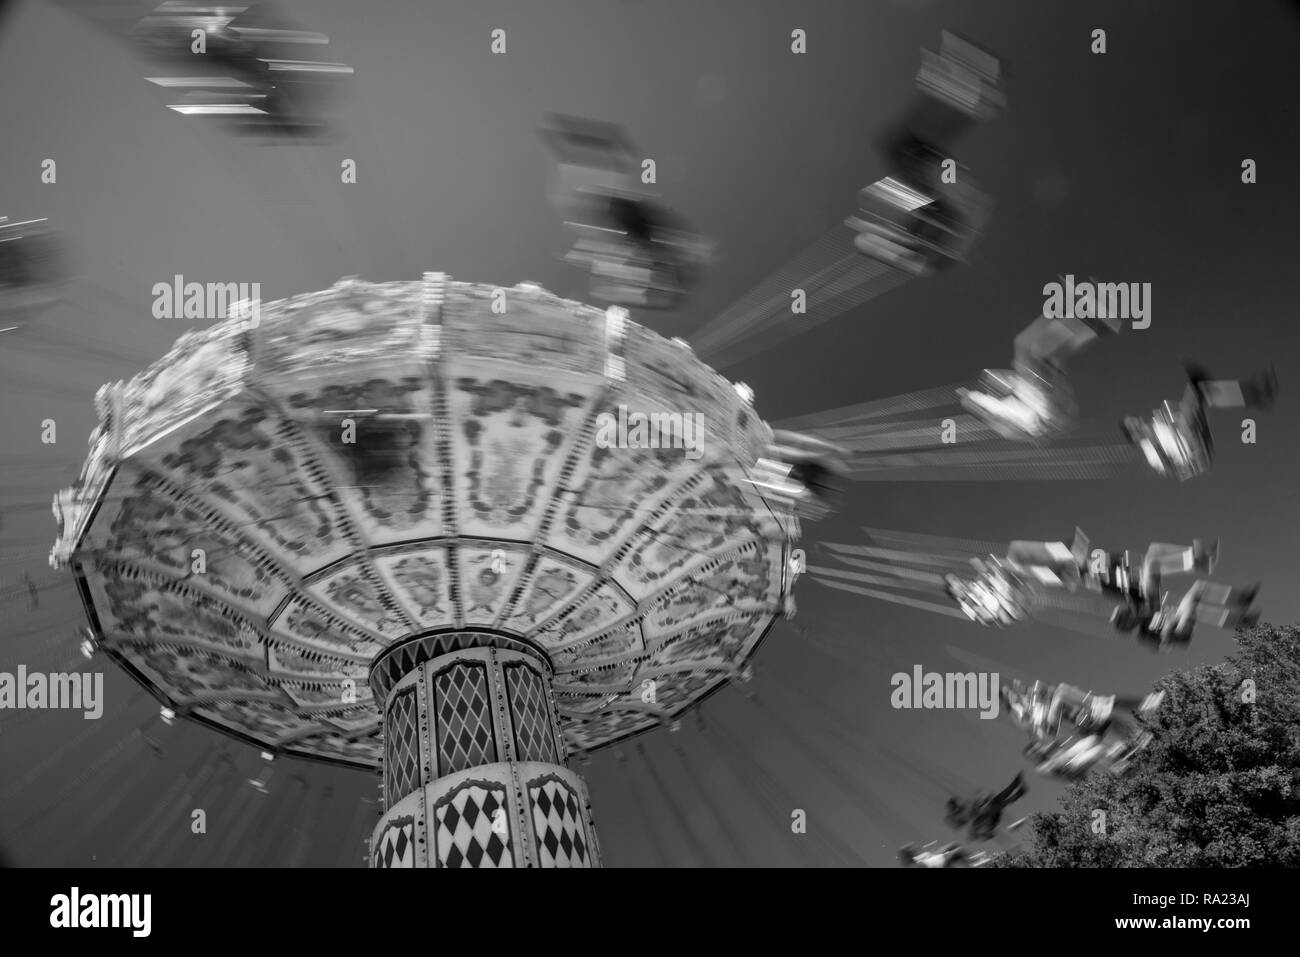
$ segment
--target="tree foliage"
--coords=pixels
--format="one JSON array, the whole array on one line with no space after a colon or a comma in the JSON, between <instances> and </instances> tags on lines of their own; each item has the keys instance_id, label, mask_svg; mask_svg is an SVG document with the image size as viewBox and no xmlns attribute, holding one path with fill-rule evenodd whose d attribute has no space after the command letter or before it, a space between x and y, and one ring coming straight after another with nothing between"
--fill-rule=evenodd
<instances>
[{"instance_id":1,"label":"tree foliage","mask_svg":"<svg viewBox=\"0 0 1300 957\"><path fill-rule=\"evenodd\" d=\"M1155 737L1122 779L1097 772L1069 787L1061 811L1034 815L1034 837L1027 852L999 856L996 867L1169 867L1300 866L1300 628L1262 625L1236 632L1238 650L1223 662L1165 676L1156 685L1167 693L1161 708L1147 722Z\"/></svg>"}]
</instances>

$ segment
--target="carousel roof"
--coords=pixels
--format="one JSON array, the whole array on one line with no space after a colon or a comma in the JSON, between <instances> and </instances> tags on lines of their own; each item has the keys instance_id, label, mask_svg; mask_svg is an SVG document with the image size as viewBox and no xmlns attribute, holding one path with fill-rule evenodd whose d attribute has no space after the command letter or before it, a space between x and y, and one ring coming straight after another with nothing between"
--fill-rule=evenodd
<instances>
[{"instance_id":1,"label":"carousel roof","mask_svg":"<svg viewBox=\"0 0 1300 957\"><path fill-rule=\"evenodd\" d=\"M528 284L502 290L427 273L423 281L375 284L347 279L330 289L261 305L256 321L235 317L181 337L170 352L129 382L105 385L96 396L101 420L79 482L54 499L60 535L51 561L72 568L102 649L178 712L279 753L374 768L380 762L379 718L369 677L376 655L400 663L403 644L472 641L531 646L551 663L556 711L570 747L585 751L651 728L689 708L740 670L780 610L788 549L799 528L787 511L769 505L744 478L772 435L733 384L697 360L685 344ZM634 413L702 414L698 458L679 448L608 448L597 440L599 417L621 406Z\"/></svg>"}]
</instances>

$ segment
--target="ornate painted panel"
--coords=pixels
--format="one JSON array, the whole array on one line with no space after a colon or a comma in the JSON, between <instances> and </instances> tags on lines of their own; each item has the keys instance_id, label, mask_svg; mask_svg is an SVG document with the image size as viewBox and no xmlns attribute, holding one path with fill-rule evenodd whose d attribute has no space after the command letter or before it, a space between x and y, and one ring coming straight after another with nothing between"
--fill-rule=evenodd
<instances>
[{"instance_id":1,"label":"ornate painted panel","mask_svg":"<svg viewBox=\"0 0 1300 957\"><path fill-rule=\"evenodd\" d=\"M51 558L79 574L103 645L119 651L169 701L230 690L243 699L201 700L213 724L269 747L366 768L382 763L377 704L366 692L369 662L402 642L446 641L471 630L496 647L529 647L548 657L562 699L557 716L567 741L584 750L662 724L691 693L738 669L781 607L781 566L798 523L777 519L744 476L771 433L732 385L682 347L628 321L616 343L607 314L525 284L498 290L429 274L423 282L342 281L327 289L262 304L256 325L236 318L181 337L168 355L128 382L99 390L99 420L82 476L54 505L60 537ZM482 759L498 733L456 714L454 696L485 691L469 682L434 690L433 724L444 729L439 760L451 768ZM620 409L699 423L698 443L656 448L627 432L610 445L598 417ZM659 668L685 675L652 704L639 700L642 673ZM546 747L522 720L525 751ZM612 353L623 358L621 374L606 362ZM359 694L345 701L347 681Z\"/></svg>"}]
</instances>

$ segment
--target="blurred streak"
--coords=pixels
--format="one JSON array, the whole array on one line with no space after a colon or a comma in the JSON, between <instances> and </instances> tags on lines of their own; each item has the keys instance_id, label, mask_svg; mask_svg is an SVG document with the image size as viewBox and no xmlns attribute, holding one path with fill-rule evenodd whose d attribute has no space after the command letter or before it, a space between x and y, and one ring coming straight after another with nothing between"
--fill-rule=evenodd
<instances>
[{"instance_id":1,"label":"blurred streak","mask_svg":"<svg viewBox=\"0 0 1300 957\"><path fill-rule=\"evenodd\" d=\"M68 272L68 259L63 242L56 233L50 230L45 218L16 221L0 216L0 344L7 344L4 336L9 335L38 318L49 307L64 298Z\"/></svg>"},{"instance_id":2,"label":"blurred streak","mask_svg":"<svg viewBox=\"0 0 1300 957\"><path fill-rule=\"evenodd\" d=\"M970 555L946 555L930 552L915 552L892 548L883 548L872 546L862 546L823 542L819 542L819 546L829 550L834 558L853 564L863 564L860 560L847 558L848 555L855 555L889 559L917 564L947 564L964 562ZM989 545L988 548L976 549L976 554L998 546Z\"/></svg>"},{"instance_id":3,"label":"blurred streak","mask_svg":"<svg viewBox=\"0 0 1300 957\"><path fill-rule=\"evenodd\" d=\"M1005 107L1000 59L961 37L944 30L939 52L923 51L916 92L902 121L885 133L881 145L893 173L859 191L857 213L843 221L857 236L832 232L694 333L695 351L717 368L725 368L856 308L910 280L962 262L989 219L993 202L965 175L955 181L946 177L956 141L975 125L997 117ZM793 313L791 296L796 289L804 291L806 315Z\"/></svg>"},{"instance_id":4,"label":"blurred streak","mask_svg":"<svg viewBox=\"0 0 1300 957\"><path fill-rule=\"evenodd\" d=\"M661 804L669 809L674 822L687 845L687 849L692 859L706 867L716 867L720 865L711 852L709 842L703 839L692 824L690 817L676 799L674 790L667 785L647 753L642 742L637 741L634 748Z\"/></svg>"},{"instance_id":5,"label":"blurred streak","mask_svg":"<svg viewBox=\"0 0 1300 957\"><path fill-rule=\"evenodd\" d=\"M919 420L896 420L880 422L871 421L855 424L816 429L814 433L829 440L850 441L855 437L866 438L892 435L902 430L913 430L928 422L934 428L934 417ZM954 422L959 426L968 418L960 415L954 418Z\"/></svg>"},{"instance_id":6,"label":"blurred streak","mask_svg":"<svg viewBox=\"0 0 1300 957\"><path fill-rule=\"evenodd\" d=\"M802 806L797 797L784 786L782 779L768 770L736 734L728 729L725 722L714 721L701 736L714 738L716 742L714 749L729 764L737 778L745 782L748 791L759 799L764 809L773 821L788 821L791 809ZM841 838L837 829L811 828L808 833L840 865L861 866L866 863L859 854ZM805 841L795 841L801 854L808 854ZM745 701L754 705L754 698L744 695Z\"/></svg>"},{"instance_id":7,"label":"blurred streak","mask_svg":"<svg viewBox=\"0 0 1300 957\"><path fill-rule=\"evenodd\" d=\"M872 786L845 768L825 746L826 738L824 733L813 735L794 723L789 708L773 708L768 699L756 695L744 697L745 702L775 725L796 747L799 753L856 806L862 806L873 824L882 825L894 833L904 833L910 830L908 823L883 800L877 797ZM860 867L866 864L857 852L850 849L850 853ZM806 704L796 705L795 713L806 708Z\"/></svg>"},{"instance_id":8,"label":"blurred streak","mask_svg":"<svg viewBox=\"0 0 1300 957\"><path fill-rule=\"evenodd\" d=\"M1089 480L1119 477L1137 460L1137 452L1127 445L1094 447L1004 450L947 451L869 456L860 456L850 461L847 476L856 481L882 481L909 480L914 481Z\"/></svg>"},{"instance_id":9,"label":"blurred streak","mask_svg":"<svg viewBox=\"0 0 1300 957\"><path fill-rule=\"evenodd\" d=\"M718 347L742 335L747 322L756 311L770 311L774 300L788 310L789 290L798 285L800 279L815 272L830 254L838 250L843 251L843 233L837 226L823 235L808 248L799 252L773 273L767 273L764 280L744 294L739 299L697 330L690 338L696 348L708 349Z\"/></svg>"},{"instance_id":10,"label":"blurred streak","mask_svg":"<svg viewBox=\"0 0 1300 957\"><path fill-rule=\"evenodd\" d=\"M897 604L920 609L964 620L966 616L960 611L953 607L906 597L874 589L861 588L850 584L837 582L832 580L813 579L826 586L853 593L876 598Z\"/></svg>"},{"instance_id":11,"label":"blurred streak","mask_svg":"<svg viewBox=\"0 0 1300 957\"><path fill-rule=\"evenodd\" d=\"M893 564L840 557L841 561L855 568L859 568L899 578L907 579L932 585L942 584L942 576L935 572L903 567ZM848 578L859 573L824 567L820 568L825 573ZM809 566L809 571L813 573L817 570L814 566ZM908 587L900 583L896 583L898 587ZM957 564L955 559L950 564Z\"/></svg>"},{"instance_id":12,"label":"blurred streak","mask_svg":"<svg viewBox=\"0 0 1300 957\"><path fill-rule=\"evenodd\" d=\"M771 423L773 428L818 431L837 426L847 428L858 419L886 418L906 413L948 405L955 405L954 385L950 385L868 401L821 412L815 412Z\"/></svg>"},{"instance_id":13,"label":"blurred streak","mask_svg":"<svg viewBox=\"0 0 1300 957\"><path fill-rule=\"evenodd\" d=\"M795 316L790 313L790 293L786 291L779 320L768 323L734 344L697 351L717 368L726 368L766 351L793 337L823 324L899 287L909 281L909 275L874 261L864 262L856 258L856 254L836 262L834 271L826 280L814 276L806 288L808 308L807 315Z\"/></svg>"},{"instance_id":14,"label":"blurred streak","mask_svg":"<svg viewBox=\"0 0 1300 957\"><path fill-rule=\"evenodd\" d=\"M748 481L767 499L783 508L788 508L807 520L816 521L836 511L842 503L844 495L843 475L844 471L843 450L812 437L780 430L772 432L772 441L768 443L750 471Z\"/></svg>"},{"instance_id":15,"label":"blurred streak","mask_svg":"<svg viewBox=\"0 0 1300 957\"><path fill-rule=\"evenodd\" d=\"M661 836L659 828L643 796L643 789L635 785L629 788L640 817L645 826L645 832L650 839L649 844L656 857L658 866L667 868L671 865L665 851L666 843ZM614 751L618 773L621 778L629 774L628 765L625 753L621 748Z\"/></svg>"},{"instance_id":16,"label":"blurred streak","mask_svg":"<svg viewBox=\"0 0 1300 957\"><path fill-rule=\"evenodd\" d=\"M367 852L363 859L369 864L369 843L372 833L372 826L377 815L374 806L362 798L358 802L345 832L346 838L341 843L341 849L334 863L334 867L356 867L355 858L351 842L352 837L359 832L364 832L364 838L362 842L367 847Z\"/></svg>"},{"instance_id":17,"label":"blurred streak","mask_svg":"<svg viewBox=\"0 0 1300 957\"><path fill-rule=\"evenodd\" d=\"M998 623L1004 624L1026 617L1032 592L1019 586L1013 575L997 587L966 582L951 570L965 565L971 552L998 554L1006 547L998 544L867 529L869 537L884 541L895 538L899 547L883 548L830 543L824 545L823 552L831 560L846 565L848 569L810 565L807 570L821 585L954 617L973 617L980 621L986 610L982 603L987 599L999 613ZM961 614L950 606L901 595L897 591L911 591L946 596L958 604ZM925 551L913 551L907 547L909 539ZM989 573L1001 571L1001 566L995 560ZM893 591L883 591L861 585L876 585Z\"/></svg>"},{"instance_id":18,"label":"blurred streak","mask_svg":"<svg viewBox=\"0 0 1300 957\"><path fill-rule=\"evenodd\" d=\"M344 63L300 58L309 49L327 47L330 39L322 33L300 29L282 16L268 3L253 3L237 6L163 3L150 15L141 18L129 31L129 38L143 56L179 72L145 78L159 87L186 91L180 103L167 104L168 108L184 116L224 118L237 131L259 134L272 133L310 134L326 131L328 114L342 82L352 76L353 68ZM193 52L195 30L203 30L204 51ZM201 63L205 73L192 72Z\"/></svg>"},{"instance_id":19,"label":"blurred streak","mask_svg":"<svg viewBox=\"0 0 1300 957\"><path fill-rule=\"evenodd\" d=\"M287 60L269 60L262 60L271 72L329 73L336 74L352 74L354 70L345 64Z\"/></svg>"},{"instance_id":20,"label":"blurred streak","mask_svg":"<svg viewBox=\"0 0 1300 957\"><path fill-rule=\"evenodd\" d=\"M692 230L642 185L635 151L625 132L616 124L553 113L539 133L554 160L547 197L565 225L572 227L579 238L563 259L589 270L591 297L604 302L653 309L673 308L680 304L696 283L703 267L711 260L713 244Z\"/></svg>"},{"instance_id":21,"label":"blurred streak","mask_svg":"<svg viewBox=\"0 0 1300 957\"><path fill-rule=\"evenodd\" d=\"M1116 444L1111 446L1070 448L983 450L943 451L931 453L916 453L908 455L868 456L853 459L849 466L867 469L889 465L985 465L1006 463L1019 465L1092 464L1126 464L1136 460L1128 446Z\"/></svg>"},{"instance_id":22,"label":"blurred streak","mask_svg":"<svg viewBox=\"0 0 1300 957\"><path fill-rule=\"evenodd\" d=\"M986 553L1005 547L1005 543L997 543L980 540L976 540L863 526L862 530L871 539L883 542L910 543L921 545L929 549L952 549L965 552L969 555ZM830 546L844 550L848 550L848 546Z\"/></svg>"},{"instance_id":23,"label":"blurred streak","mask_svg":"<svg viewBox=\"0 0 1300 957\"><path fill-rule=\"evenodd\" d=\"M268 115L266 111L246 104L209 104L207 105L168 105L168 108L183 115Z\"/></svg>"},{"instance_id":24,"label":"blurred streak","mask_svg":"<svg viewBox=\"0 0 1300 957\"><path fill-rule=\"evenodd\" d=\"M982 482L1013 481L1092 481L1118 477L1101 466L1077 465L1063 466L1042 465L1022 466L971 466L960 472L937 468L922 469L914 472L902 470L883 469L852 473L848 478L858 482L876 481L947 482L961 481Z\"/></svg>"},{"instance_id":25,"label":"blurred streak","mask_svg":"<svg viewBox=\"0 0 1300 957\"><path fill-rule=\"evenodd\" d=\"M931 420L911 423L898 423L896 431L876 435L864 436L822 435L827 438L832 438L850 452L870 452L894 449L950 448L956 445L970 445L975 443L997 440L998 436L991 429L980 426L963 428L958 425L953 441L944 442L943 430Z\"/></svg>"},{"instance_id":26,"label":"blurred streak","mask_svg":"<svg viewBox=\"0 0 1300 957\"><path fill-rule=\"evenodd\" d=\"M808 566L808 573L817 579L824 576L844 581L902 589L924 591L934 591L934 586L942 585L943 579L939 574L880 566L885 575L874 575L863 572L837 569L824 566Z\"/></svg>"},{"instance_id":27,"label":"blurred streak","mask_svg":"<svg viewBox=\"0 0 1300 957\"><path fill-rule=\"evenodd\" d=\"M283 862L272 857L272 865L292 868L301 867L310 850L319 829L318 822L333 801L335 788L331 783L318 790L315 800L299 817L296 825L292 830L293 844L283 857Z\"/></svg>"},{"instance_id":28,"label":"blurred streak","mask_svg":"<svg viewBox=\"0 0 1300 957\"><path fill-rule=\"evenodd\" d=\"M228 773L234 764L224 744L221 751L214 759L212 747L202 751L196 761L183 771L124 842L125 847L132 848L136 865L147 864L168 835L168 830L156 824L171 809L181 809L183 816L188 816L188 809L193 808L207 785L223 771Z\"/></svg>"},{"instance_id":29,"label":"blurred streak","mask_svg":"<svg viewBox=\"0 0 1300 957\"><path fill-rule=\"evenodd\" d=\"M903 119L881 140L892 174L859 191L859 212L844 222L858 233L853 243L859 252L912 276L927 276L965 258L990 216L993 202L964 173L953 181L944 174L958 141L978 124L1000 116L1006 104L1000 58L957 35L944 30L938 52L923 50L914 96Z\"/></svg>"},{"instance_id":30,"label":"blurred streak","mask_svg":"<svg viewBox=\"0 0 1300 957\"><path fill-rule=\"evenodd\" d=\"M213 77L146 77L147 81L159 86L169 88L193 87L200 88L251 88L249 84L231 77L211 76Z\"/></svg>"}]
</instances>

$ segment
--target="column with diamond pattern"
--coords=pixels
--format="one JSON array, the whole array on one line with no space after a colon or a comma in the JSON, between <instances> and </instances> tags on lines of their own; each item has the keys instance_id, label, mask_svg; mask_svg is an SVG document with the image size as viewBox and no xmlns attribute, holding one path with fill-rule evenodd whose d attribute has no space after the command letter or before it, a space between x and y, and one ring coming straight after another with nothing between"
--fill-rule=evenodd
<instances>
[{"instance_id":1,"label":"column with diamond pattern","mask_svg":"<svg viewBox=\"0 0 1300 957\"><path fill-rule=\"evenodd\" d=\"M465 647L446 653L446 644L424 643L401 649L406 674L389 688L375 685L376 696L384 700L386 812L372 835L371 861L374 867L599 867L599 858L585 782L562 764L566 756L550 696L551 668L542 653L502 647Z\"/></svg>"}]
</instances>

